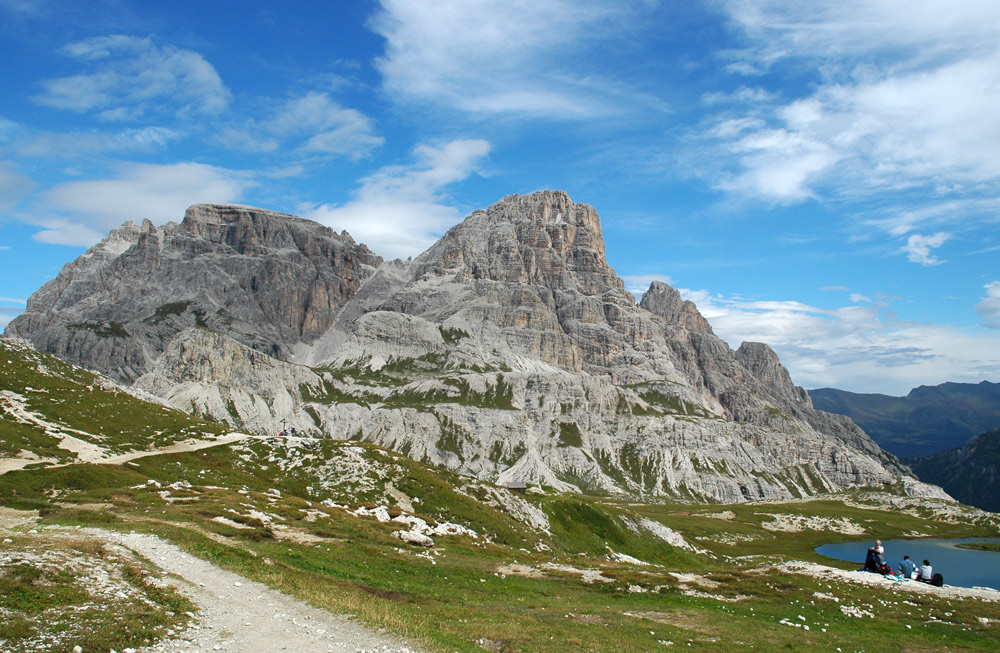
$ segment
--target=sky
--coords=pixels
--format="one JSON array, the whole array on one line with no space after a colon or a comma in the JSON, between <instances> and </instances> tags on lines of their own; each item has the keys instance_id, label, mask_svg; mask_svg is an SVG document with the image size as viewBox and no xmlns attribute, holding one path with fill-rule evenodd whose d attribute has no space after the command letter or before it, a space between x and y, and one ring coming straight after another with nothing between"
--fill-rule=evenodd
<instances>
[{"instance_id":1,"label":"sky","mask_svg":"<svg viewBox=\"0 0 1000 653\"><path fill-rule=\"evenodd\" d=\"M462 218L511 194L554 188L595 207L601 218L608 262L638 297L654 279L668 282L694 303L732 348L747 340L769 343L799 385L900 395L919 385L1000 380L1000 3L993 0L845 0L790 3L778 0L446 0L262 1L0 0L0 328L25 309L27 298L65 265L126 221L180 222L188 205L205 202L247 204L307 217L349 234L385 258L416 256Z\"/></svg>"}]
</instances>

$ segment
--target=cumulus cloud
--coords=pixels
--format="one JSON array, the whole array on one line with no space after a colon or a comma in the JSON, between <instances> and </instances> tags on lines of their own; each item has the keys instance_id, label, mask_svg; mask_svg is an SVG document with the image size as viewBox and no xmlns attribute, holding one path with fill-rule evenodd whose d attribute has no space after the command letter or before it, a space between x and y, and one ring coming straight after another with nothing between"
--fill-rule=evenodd
<instances>
[{"instance_id":1,"label":"cumulus cloud","mask_svg":"<svg viewBox=\"0 0 1000 653\"><path fill-rule=\"evenodd\" d=\"M108 179L66 182L42 194L46 203L62 215L54 217L32 219L32 223L46 228L34 238L43 242L70 245L90 245L106 235L107 231L129 220L138 221L147 218L157 224L181 219L188 205L205 202L227 203L238 200L250 182L238 172L198 163L180 163L169 165L133 164L122 166L117 177Z\"/></svg>"},{"instance_id":2,"label":"cumulus cloud","mask_svg":"<svg viewBox=\"0 0 1000 653\"><path fill-rule=\"evenodd\" d=\"M302 207L300 211L304 217L320 222L338 230L347 230L355 240L365 243L376 253L387 258L402 258L416 255L426 249L448 228L454 225L463 217L456 208L446 203L444 192L449 185L462 180L476 172L480 163L490 150L490 144L481 140L458 140L439 147L421 145L414 149L414 160L411 164L385 167L363 180L352 201L341 206L327 204Z\"/></svg>"},{"instance_id":3,"label":"cumulus cloud","mask_svg":"<svg viewBox=\"0 0 1000 653\"><path fill-rule=\"evenodd\" d=\"M985 326L995 329L1000 329L1000 281L995 281L985 285L986 295L976 306L977 313L983 318Z\"/></svg>"},{"instance_id":4,"label":"cumulus cloud","mask_svg":"<svg viewBox=\"0 0 1000 653\"><path fill-rule=\"evenodd\" d=\"M949 233L940 232L928 236L917 234L910 235L907 240L907 244L902 247L902 251L906 253L909 260L927 266L937 265L944 262L932 254L931 250L942 246L951 236Z\"/></svg>"},{"instance_id":5,"label":"cumulus cloud","mask_svg":"<svg viewBox=\"0 0 1000 653\"><path fill-rule=\"evenodd\" d=\"M425 102L477 114L504 114L563 119L577 119L617 111L620 103L613 97L619 87L617 81L578 75L580 52L601 33L621 33L608 27L628 13L631 4L562 0L511 0L501 3L490 0L445 0L428 4L397 0L381 0L382 9L370 21L371 28L386 39L386 53L377 62L386 91L400 100Z\"/></svg>"},{"instance_id":6,"label":"cumulus cloud","mask_svg":"<svg viewBox=\"0 0 1000 653\"><path fill-rule=\"evenodd\" d=\"M43 80L41 93L33 97L39 104L77 112L96 112L102 119L114 121L134 119L165 108L182 115L219 114L228 107L231 95L213 66L198 53L168 45L158 45L150 38L140 38L123 35L112 35L82 40L65 46L61 52L80 63L87 71L80 74Z\"/></svg>"},{"instance_id":7,"label":"cumulus cloud","mask_svg":"<svg viewBox=\"0 0 1000 653\"><path fill-rule=\"evenodd\" d=\"M835 387L857 392L874 392L902 395L918 383L931 384L947 381L973 382L1000 377L1000 334L958 328L945 325L896 321L878 307L854 305L827 310L796 301L758 301L722 297L703 291L680 289L682 296L695 302L716 333L735 349L744 341L764 342L776 350L795 383L808 388ZM981 304L983 317L1000 316L1000 282L995 289L987 287L989 296Z\"/></svg>"}]
</instances>

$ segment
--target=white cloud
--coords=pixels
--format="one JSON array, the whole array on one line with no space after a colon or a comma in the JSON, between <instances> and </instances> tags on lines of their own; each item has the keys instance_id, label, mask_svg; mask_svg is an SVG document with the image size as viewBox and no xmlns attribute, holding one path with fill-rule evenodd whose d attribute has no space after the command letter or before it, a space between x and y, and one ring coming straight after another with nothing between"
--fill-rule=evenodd
<instances>
[{"instance_id":1,"label":"white cloud","mask_svg":"<svg viewBox=\"0 0 1000 653\"><path fill-rule=\"evenodd\" d=\"M367 244L375 253L387 258L402 258L416 255L431 245L445 231L463 217L456 208L446 204L443 194L444 189L476 172L479 163L490 151L489 143L479 140L452 141L440 148L422 145L414 149L415 162L406 166L389 166L364 179L353 200L343 206L323 205L302 207L301 215L336 229L348 231L356 241Z\"/></svg>"},{"instance_id":2,"label":"white cloud","mask_svg":"<svg viewBox=\"0 0 1000 653\"><path fill-rule=\"evenodd\" d=\"M276 108L267 120L250 122L244 129L228 128L221 132L217 140L228 147L249 151L270 152L278 149L283 142L291 142L299 152L344 155L355 160L369 155L373 149L383 144L384 139L376 134L371 119L357 110L342 107L326 94L313 91L299 97L289 99Z\"/></svg>"},{"instance_id":3,"label":"white cloud","mask_svg":"<svg viewBox=\"0 0 1000 653\"><path fill-rule=\"evenodd\" d=\"M62 49L62 53L79 61L90 69L82 74L50 79L42 81L43 91L33 99L47 106L79 112L96 111L104 120L124 120L136 118L165 107L179 114L219 114L228 107L231 95L214 68L198 53L168 45L156 45L151 38L139 38L121 35L92 38L70 44Z\"/></svg>"},{"instance_id":4,"label":"white cloud","mask_svg":"<svg viewBox=\"0 0 1000 653\"><path fill-rule=\"evenodd\" d=\"M985 326L995 329L1000 329L1000 281L994 281L984 286L987 295L977 304L976 309L977 313L983 317Z\"/></svg>"},{"instance_id":5,"label":"white cloud","mask_svg":"<svg viewBox=\"0 0 1000 653\"><path fill-rule=\"evenodd\" d=\"M902 247L902 251L906 253L909 260L927 266L936 265L942 263L943 261L931 254L931 249L940 247L952 236L948 233L940 232L928 236L917 234L910 235L907 240L907 244Z\"/></svg>"},{"instance_id":6,"label":"white cloud","mask_svg":"<svg viewBox=\"0 0 1000 653\"><path fill-rule=\"evenodd\" d=\"M704 292L680 289L682 296L695 302L716 333L734 348L744 341L765 342L777 352L796 384L809 388L834 387L857 392L875 392L900 395L919 384L935 384L947 381L970 382L1000 378L1000 334L936 324L896 322L874 306L847 306L835 309L822 309L793 301L753 301L721 297Z\"/></svg>"},{"instance_id":7,"label":"white cloud","mask_svg":"<svg viewBox=\"0 0 1000 653\"><path fill-rule=\"evenodd\" d=\"M47 229L34 237L44 242L72 245L91 245L105 235L107 231L129 220L138 221L147 218L158 224L181 219L186 208L192 204L210 202L223 203L237 201L250 182L240 173L198 163L180 163L169 165L133 164L122 167L117 178L63 183L42 194L44 200L55 209L70 216L30 220Z\"/></svg>"},{"instance_id":8,"label":"white cloud","mask_svg":"<svg viewBox=\"0 0 1000 653\"><path fill-rule=\"evenodd\" d=\"M4 297L0 297L0 303L10 303L22 305L26 305L26 300L17 298Z\"/></svg>"},{"instance_id":9,"label":"white cloud","mask_svg":"<svg viewBox=\"0 0 1000 653\"><path fill-rule=\"evenodd\" d=\"M62 217L56 217L33 215L29 222L42 229L31 236L35 241L47 244L73 246L89 246L98 242L107 235L107 230L99 230L73 220Z\"/></svg>"},{"instance_id":10,"label":"white cloud","mask_svg":"<svg viewBox=\"0 0 1000 653\"><path fill-rule=\"evenodd\" d=\"M17 172L11 162L0 161L0 211L8 211L14 208L22 198L28 195L37 186L33 180Z\"/></svg>"},{"instance_id":11,"label":"white cloud","mask_svg":"<svg viewBox=\"0 0 1000 653\"><path fill-rule=\"evenodd\" d=\"M955 3L947 0L844 0L828 3L791 3L784 0L717 0L720 6L753 43L752 47L741 53L748 68L760 70L788 57L847 58L869 62L875 55L892 60L894 64L914 66L964 53L995 47L1000 28L1000 4L988 1Z\"/></svg>"},{"instance_id":12,"label":"white cloud","mask_svg":"<svg viewBox=\"0 0 1000 653\"><path fill-rule=\"evenodd\" d=\"M854 0L825 4L738 0L720 2L747 36L751 46L742 54L756 67L774 67L791 60L816 66L822 77L809 94L784 103L737 100L705 130L708 137L727 140L738 170L722 186L728 190L781 202L794 202L817 196L851 197L873 192L920 187L935 193L961 192L970 185L984 184L995 189L1000 173L1000 122L995 117L1000 100L1000 2L955 3L932 0L916 3L897 0Z\"/></svg>"},{"instance_id":13,"label":"white cloud","mask_svg":"<svg viewBox=\"0 0 1000 653\"><path fill-rule=\"evenodd\" d=\"M613 33L620 37L622 32L611 27L628 14L631 4L564 0L444 0L432 3L418 3L405 0L381 0L382 8L370 22L372 29L387 40L385 55L377 61L386 91L400 100L425 102L477 114L508 114L562 119L604 115L621 109L614 96L621 91L617 81L578 75L583 51L601 34Z\"/></svg>"},{"instance_id":14,"label":"white cloud","mask_svg":"<svg viewBox=\"0 0 1000 653\"><path fill-rule=\"evenodd\" d=\"M11 315L0 313L0 329L7 327L5 326L17 316L15 315Z\"/></svg>"}]
</instances>

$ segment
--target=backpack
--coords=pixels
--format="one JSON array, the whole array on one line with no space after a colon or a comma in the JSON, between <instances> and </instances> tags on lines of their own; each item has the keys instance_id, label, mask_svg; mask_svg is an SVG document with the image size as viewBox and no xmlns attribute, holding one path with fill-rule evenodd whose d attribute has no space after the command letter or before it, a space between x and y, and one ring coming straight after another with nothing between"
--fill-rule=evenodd
<instances>
[{"instance_id":1,"label":"backpack","mask_svg":"<svg viewBox=\"0 0 1000 653\"><path fill-rule=\"evenodd\" d=\"M939 573L934 573L929 583L934 586L941 587L943 584L943 575Z\"/></svg>"}]
</instances>

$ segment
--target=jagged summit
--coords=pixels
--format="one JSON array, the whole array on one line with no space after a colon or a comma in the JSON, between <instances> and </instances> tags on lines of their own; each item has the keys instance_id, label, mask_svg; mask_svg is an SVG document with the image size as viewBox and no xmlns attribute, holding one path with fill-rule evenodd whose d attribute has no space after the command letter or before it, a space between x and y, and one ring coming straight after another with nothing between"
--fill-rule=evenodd
<instances>
[{"instance_id":1,"label":"jagged summit","mask_svg":"<svg viewBox=\"0 0 1000 653\"><path fill-rule=\"evenodd\" d=\"M37 346L76 364L99 370L129 382L145 373L175 335L184 328L198 326L224 333L255 349L280 358L287 357L295 342L314 340L327 330L339 310L382 261L366 247L317 223L272 211L233 205L200 204L189 207L182 222L156 228L147 219L140 228L130 221L65 268L31 297L25 312L10 323L6 333L31 339Z\"/></svg>"},{"instance_id":2,"label":"jagged summit","mask_svg":"<svg viewBox=\"0 0 1000 653\"><path fill-rule=\"evenodd\" d=\"M194 205L179 225L126 224L70 265L33 296L24 314L10 323L8 331L68 360L128 380L188 410L261 432L272 432L286 419L304 431L334 437L372 440L420 459L489 480L540 482L570 490L737 501L806 495L851 486L914 480L848 419L816 411L767 346L747 343L735 352L716 336L695 306L667 284L654 281L638 305L607 262L598 212L557 190L510 196L471 215L413 261L384 261L343 233L285 214L234 205Z\"/></svg>"}]
</instances>

